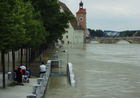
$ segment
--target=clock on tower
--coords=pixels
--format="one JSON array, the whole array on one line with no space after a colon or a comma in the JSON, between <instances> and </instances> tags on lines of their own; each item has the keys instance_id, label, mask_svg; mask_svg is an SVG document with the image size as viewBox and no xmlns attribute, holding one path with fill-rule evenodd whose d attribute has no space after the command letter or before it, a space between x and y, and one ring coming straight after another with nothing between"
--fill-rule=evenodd
<instances>
[{"instance_id":1,"label":"clock on tower","mask_svg":"<svg viewBox=\"0 0 140 98\"><path fill-rule=\"evenodd\" d=\"M83 8L83 3L82 0L79 4L79 9L77 13L76 12L77 23L78 21L78 26L83 29L86 29L86 9Z\"/></svg>"},{"instance_id":2,"label":"clock on tower","mask_svg":"<svg viewBox=\"0 0 140 98\"><path fill-rule=\"evenodd\" d=\"M83 17L79 17L79 22L82 22L83 21Z\"/></svg>"}]
</instances>

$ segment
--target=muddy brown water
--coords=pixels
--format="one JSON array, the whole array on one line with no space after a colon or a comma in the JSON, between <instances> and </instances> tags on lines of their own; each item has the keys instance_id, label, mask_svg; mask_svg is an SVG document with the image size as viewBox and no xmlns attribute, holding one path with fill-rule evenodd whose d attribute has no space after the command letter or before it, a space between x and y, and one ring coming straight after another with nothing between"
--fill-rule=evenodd
<instances>
[{"instance_id":1,"label":"muddy brown water","mask_svg":"<svg viewBox=\"0 0 140 98\"><path fill-rule=\"evenodd\" d=\"M140 98L140 44L138 44L118 43L120 44L88 44L85 49L70 49L69 52L69 61L73 63L74 70L76 77L76 86L72 87L68 84L67 79L67 78L62 76L60 77L58 76L52 77L51 76L49 85L45 98Z\"/></svg>"}]
</instances>

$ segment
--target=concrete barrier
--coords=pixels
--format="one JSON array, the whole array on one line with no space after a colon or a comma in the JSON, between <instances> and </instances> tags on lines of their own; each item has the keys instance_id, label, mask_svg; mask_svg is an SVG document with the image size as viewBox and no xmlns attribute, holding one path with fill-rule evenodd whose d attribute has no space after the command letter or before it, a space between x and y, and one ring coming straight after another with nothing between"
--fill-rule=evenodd
<instances>
[{"instance_id":1,"label":"concrete barrier","mask_svg":"<svg viewBox=\"0 0 140 98\"><path fill-rule=\"evenodd\" d=\"M43 98L45 91L47 87L48 82L50 74L50 66L49 64L46 72L45 74L44 72L44 74L40 76L41 77L37 79L37 85L36 83L33 87L33 91L32 94L28 95L27 98Z\"/></svg>"},{"instance_id":2,"label":"concrete barrier","mask_svg":"<svg viewBox=\"0 0 140 98\"><path fill-rule=\"evenodd\" d=\"M68 74L69 81L71 85L71 86L75 87L76 82L75 79L75 75L73 71L73 67L72 63L68 63L67 68L67 76Z\"/></svg>"},{"instance_id":3,"label":"concrete barrier","mask_svg":"<svg viewBox=\"0 0 140 98\"><path fill-rule=\"evenodd\" d=\"M31 95L27 95L27 98L37 98L35 94L29 94Z\"/></svg>"}]
</instances>

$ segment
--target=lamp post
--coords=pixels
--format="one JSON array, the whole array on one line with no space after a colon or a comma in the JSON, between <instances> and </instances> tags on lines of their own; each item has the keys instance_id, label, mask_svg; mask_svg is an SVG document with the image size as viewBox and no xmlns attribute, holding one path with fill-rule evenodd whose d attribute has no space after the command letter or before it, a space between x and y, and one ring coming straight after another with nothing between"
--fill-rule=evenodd
<instances>
[{"instance_id":1,"label":"lamp post","mask_svg":"<svg viewBox=\"0 0 140 98\"><path fill-rule=\"evenodd\" d=\"M67 63L66 61L67 65L69 61L69 55L67 50L63 50L62 52L66 53L67 59Z\"/></svg>"},{"instance_id":2,"label":"lamp post","mask_svg":"<svg viewBox=\"0 0 140 98\"><path fill-rule=\"evenodd\" d=\"M63 50L59 52L67 53L66 54L67 58L66 56L66 62L68 65L69 59L69 55L68 50ZM56 51L57 54L59 51Z\"/></svg>"}]
</instances>

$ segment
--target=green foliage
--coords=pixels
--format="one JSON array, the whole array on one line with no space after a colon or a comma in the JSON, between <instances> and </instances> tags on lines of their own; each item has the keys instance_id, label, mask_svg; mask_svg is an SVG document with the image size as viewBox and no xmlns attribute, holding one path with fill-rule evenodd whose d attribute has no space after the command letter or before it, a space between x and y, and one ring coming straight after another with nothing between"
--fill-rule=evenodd
<instances>
[{"instance_id":1,"label":"green foliage","mask_svg":"<svg viewBox=\"0 0 140 98\"><path fill-rule=\"evenodd\" d=\"M105 37L105 35L104 31L100 30L93 30L89 29L91 37Z\"/></svg>"},{"instance_id":2,"label":"green foliage","mask_svg":"<svg viewBox=\"0 0 140 98\"><path fill-rule=\"evenodd\" d=\"M60 12L60 6L57 0L31 0L32 1L32 5L30 1L30 0L1 0L0 3L0 40L0 50L19 49L19 48L30 47L37 47L43 44L46 44L46 42L50 43L55 42L59 39L61 39L63 34L65 33L65 28L68 28L68 23L71 17L70 18L70 14L68 11Z\"/></svg>"},{"instance_id":3,"label":"green foliage","mask_svg":"<svg viewBox=\"0 0 140 98\"><path fill-rule=\"evenodd\" d=\"M25 29L23 27L24 22L23 19L23 13L20 14L19 15L20 11L22 11L19 5L21 3L17 0L16 1L14 0L8 0L4 1L1 1L0 4L1 8L0 6L0 18L1 16L0 23L0 47L1 45L0 49L9 49L20 47L20 46L23 42L22 43L22 39L24 39Z\"/></svg>"},{"instance_id":4,"label":"green foliage","mask_svg":"<svg viewBox=\"0 0 140 98\"><path fill-rule=\"evenodd\" d=\"M126 31L124 31L118 32L118 36L116 37L135 37L140 36L140 31L138 30L129 30L131 31L128 30ZM108 36L107 36L105 32L101 30L93 30L89 29L91 37L110 37Z\"/></svg>"},{"instance_id":5,"label":"green foliage","mask_svg":"<svg viewBox=\"0 0 140 98\"><path fill-rule=\"evenodd\" d=\"M24 46L25 47L36 47L43 43L45 40L45 36L44 38L45 34L45 29L41 20L37 18L41 16L40 15L37 11L36 13L33 7L30 2L26 2L24 5L25 10L24 14L25 13L24 19L25 23L24 27L26 31L26 40L25 40L26 42Z\"/></svg>"},{"instance_id":6,"label":"green foliage","mask_svg":"<svg viewBox=\"0 0 140 98\"><path fill-rule=\"evenodd\" d=\"M44 38L45 33L45 29L42 22L38 17L40 17L40 13L39 12L35 12L34 8L30 2L28 1L26 2L22 0L7 0L5 1L0 1L0 18L1 16L0 23L0 49L8 50L11 49L16 49L24 47L33 47L38 46L43 43L44 43L45 37Z\"/></svg>"},{"instance_id":7,"label":"green foliage","mask_svg":"<svg viewBox=\"0 0 140 98\"><path fill-rule=\"evenodd\" d=\"M120 32L120 37L131 37L135 35L136 37L135 33L138 31L124 31Z\"/></svg>"},{"instance_id":8,"label":"green foliage","mask_svg":"<svg viewBox=\"0 0 140 98\"><path fill-rule=\"evenodd\" d=\"M68 26L68 22L70 19L69 14L70 16L69 12L65 11L64 12L60 12L60 6L57 0L32 0L34 6L37 11L40 11L41 15L41 18L46 29L46 31L50 32L49 33L48 35L50 36L46 36L47 42L52 43L52 42L56 42L57 40L62 38L62 34L66 33L65 32L65 28L69 27Z\"/></svg>"},{"instance_id":9,"label":"green foliage","mask_svg":"<svg viewBox=\"0 0 140 98\"><path fill-rule=\"evenodd\" d=\"M136 36L140 36L140 31L138 31L136 35Z\"/></svg>"}]
</instances>

